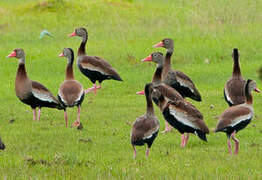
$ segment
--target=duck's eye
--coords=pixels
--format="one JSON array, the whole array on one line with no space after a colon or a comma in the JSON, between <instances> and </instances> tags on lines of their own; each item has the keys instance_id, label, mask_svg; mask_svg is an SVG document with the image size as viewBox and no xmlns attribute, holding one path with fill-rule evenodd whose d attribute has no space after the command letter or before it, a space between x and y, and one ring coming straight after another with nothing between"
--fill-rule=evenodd
<instances>
[{"instance_id":1,"label":"duck's eye","mask_svg":"<svg viewBox=\"0 0 262 180\"><path fill-rule=\"evenodd\" d=\"M169 43L169 40L167 38L166 43Z\"/></svg>"},{"instance_id":2,"label":"duck's eye","mask_svg":"<svg viewBox=\"0 0 262 180\"><path fill-rule=\"evenodd\" d=\"M154 54L153 53L153 57L156 57L158 55Z\"/></svg>"}]
</instances>

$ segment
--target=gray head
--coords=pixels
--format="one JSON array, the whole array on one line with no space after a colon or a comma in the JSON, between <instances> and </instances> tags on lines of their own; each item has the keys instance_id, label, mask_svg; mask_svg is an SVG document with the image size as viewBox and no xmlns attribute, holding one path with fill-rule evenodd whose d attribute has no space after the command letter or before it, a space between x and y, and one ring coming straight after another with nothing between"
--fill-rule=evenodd
<instances>
[{"instance_id":1,"label":"gray head","mask_svg":"<svg viewBox=\"0 0 262 180\"><path fill-rule=\"evenodd\" d=\"M254 90L256 92L260 92L260 91L257 87L257 85L255 81L250 79L248 79L246 83L246 89L248 92L252 92Z\"/></svg>"},{"instance_id":2,"label":"gray head","mask_svg":"<svg viewBox=\"0 0 262 180\"><path fill-rule=\"evenodd\" d=\"M8 58L15 57L19 59L26 57L25 56L24 50L20 48L15 48L17 49L14 49L12 53L11 53L7 56Z\"/></svg>"},{"instance_id":3,"label":"gray head","mask_svg":"<svg viewBox=\"0 0 262 180\"><path fill-rule=\"evenodd\" d=\"M74 59L74 53L72 49L70 48L64 48L63 51L59 56L60 57L67 57L69 62L72 63Z\"/></svg>"},{"instance_id":4,"label":"gray head","mask_svg":"<svg viewBox=\"0 0 262 180\"><path fill-rule=\"evenodd\" d=\"M174 45L174 41L173 40L169 38L166 38L164 39L157 44L153 46L156 47L163 47L167 49L173 49Z\"/></svg>"},{"instance_id":5,"label":"gray head","mask_svg":"<svg viewBox=\"0 0 262 180\"><path fill-rule=\"evenodd\" d=\"M73 33L69 34L70 37L74 36L85 37L86 35L86 39L88 37L88 33L86 29L82 27L78 28L76 28Z\"/></svg>"},{"instance_id":6,"label":"gray head","mask_svg":"<svg viewBox=\"0 0 262 180\"><path fill-rule=\"evenodd\" d=\"M153 53L149 55L149 56L142 60L143 62L147 61L151 61L161 65L163 64L164 58L163 53L159 52L153 52Z\"/></svg>"}]
</instances>

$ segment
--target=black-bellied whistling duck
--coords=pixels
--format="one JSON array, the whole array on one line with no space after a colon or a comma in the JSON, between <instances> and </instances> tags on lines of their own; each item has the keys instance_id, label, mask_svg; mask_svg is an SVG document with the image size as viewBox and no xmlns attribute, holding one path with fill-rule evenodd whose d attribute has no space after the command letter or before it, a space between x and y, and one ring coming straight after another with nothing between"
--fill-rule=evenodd
<instances>
[{"instance_id":1,"label":"black-bellied whistling duck","mask_svg":"<svg viewBox=\"0 0 262 180\"><path fill-rule=\"evenodd\" d=\"M201 96L199 92L195 86L193 82L187 75L180 71L172 70L171 65L171 57L173 53L174 49L174 43L172 39L164 39L159 43L153 46L156 47L163 47L167 49L167 51L163 67L162 77L162 81L175 89L184 97L188 97L192 99L197 101L201 101Z\"/></svg>"},{"instance_id":2,"label":"black-bellied whistling duck","mask_svg":"<svg viewBox=\"0 0 262 180\"><path fill-rule=\"evenodd\" d=\"M122 81L121 77L120 76L116 71L108 62L101 58L96 56L88 56L86 53L85 48L88 37L87 29L83 28L78 28L74 30L74 32L69 35L70 37L75 36L77 36L82 37L82 41L78 50L78 54L77 65L80 70L84 75L88 77L93 84L93 87L85 90L86 93L92 91L96 94L97 89L100 89L102 81L109 79L117 80L118 81ZM100 86L96 86L96 81L98 81Z\"/></svg>"},{"instance_id":3,"label":"black-bellied whistling duck","mask_svg":"<svg viewBox=\"0 0 262 180\"><path fill-rule=\"evenodd\" d=\"M63 52L58 56L61 57L67 57L68 61L67 67L66 70L66 75L65 79L61 85L60 86L58 94L58 99L60 102L65 108L64 113L66 125L67 127L68 121L67 113L66 111L66 107L71 107L76 106L78 107L77 120L72 124L75 126L79 126L80 124L80 117L81 105L84 99L84 94L85 96L84 90L82 86L78 81L74 79L73 69L74 53L72 49L70 48L64 48Z\"/></svg>"},{"instance_id":4,"label":"black-bellied whistling duck","mask_svg":"<svg viewBox=\"0 0 262 180\"><path fill-rule=\"evenodd\" d=\"M18 49L14 49L12 53L7 56L8 58L15 57L19 60L19 64L16 76L15 87L16 96L24 103L28 105L30 105L33 110L33 120L37 119L36 118L36 108L39 107L38 116L37 120L40 120L41 112L41 108L44 107L63 109L62 105L59 102L47 88L43 85L38 82L32 80L28 78L25 66L25 54L23 50L24 49L16 48Z\"/></svg>"},{"instance_id":5,"label":"black-bellied whistling duck","mask_svg":"<svg viewBox=\"0 0 262 180\"><path fill-rule=\"evenodd\" d=\"M157 85L161 83L161 79L163 66L164 57L162 53L160 52L154 52L144 59L143 58L142 62L149 61L151 61L157 64L157 67L155 72L153 76L152 83L155 85ZM163 133L170 132L172 127L169 125L167 121L165 121L165 130L161 132ZM154 92L152 94L152 98L156 105L158 105L158 101L156 96ZM180 99L181 95L177 93ZM138 92L138 94L143 94L140 92Z\"/></svg>"},{"instance_id":6,"label":"black-bellied whistling duck","mask_svg":"<svg viewBox=\"0 0 262 180\"><path fill-rule=\"evenodd\" d=\"M159 105L161 111L164 117L168 123L176 129L182 134L181 139L181 147L185 147L188 141L189 137L189 133L193 133L197 135L201 140L207 141L206 134L208 134L209 130L203 120L203 116L199 110L191 104L184 99L182 98L177 98L179 97L176 93L178 92L174 90L174 89L164 84L160 84L154 87L155 90L160 92L158 97ZM185 136L184 133L188 133Z\"/></svg>"},{"instance_id":7,"label":"black-bellied whistling duck","mask_svg":"<svg viewBox=\"0 0 262 180\"><path fill-rule=\"evenodd\" d=\"M233 69L232 77L226 82L224 90L224 97L229 106L237 105L239 104L243 104L245 101L245 87L246 81L242 78L239 61L239 56L238 49L234 48L236 49L233 49L232 56L234 62Z\"/></svg>"},{"instance_id":8,"label":"black-bellied whistling duck","mask_svg":"<svg viewBox=\"0 0 262 180\"><path fill-rule=\"evenodd\" d=\"M133 147L134 151L134 159L136 156L136 150L135 146L141 146L145 144L145 142L148 146L148 147L146 151L146 157L148 157L150 148L153 142L157 136L158 135L159 127L159 122L157 118L154 113L154 111L151 94L152 94L153 88L152 89L153 84L151 83L145 85L145 93L147 105L147 109L146 114L137 118L133 125L131 133L131 143Z\"/></svg>"},{"instance_id":9,"label":"black-bellied whistling duck","mask_svg":"<svg viewBox=\"0 0 262 180\"><path fill-rule=\"evenodd\" d=\"M232 138L235 142L235 154L238 154L239 148L239 141L235 136L236 133L241 130L245 128L250 122L254 115L254 112L252 104L253 104L253 100L251 92L253 91L260 92L257 88L256 82L252 80L247 80L245 87L245 103L233 106L232 106L226 109L221 115L219 119L219 121L215 130L215 132L224 132L227 134L228 140L228 145L229 153L232 155L230 138Z\"/></svg>"},{"instance_id":10,"label":"black-bellied whistling duck","mask_svg":"<svg viewBox=\"0 0 262 180\"><path fill-rule=\"evenodd\" d=\"M5 146L1 139L1 136L0 139L0 149L3 150L5 149Z\"/></svg>"}]
</instances>

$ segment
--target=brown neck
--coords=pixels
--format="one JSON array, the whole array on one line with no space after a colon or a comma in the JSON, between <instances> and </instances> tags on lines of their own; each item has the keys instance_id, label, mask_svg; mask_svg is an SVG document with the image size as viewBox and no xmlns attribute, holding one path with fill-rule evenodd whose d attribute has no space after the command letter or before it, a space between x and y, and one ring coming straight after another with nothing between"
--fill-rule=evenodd
<instances>
[{"instance_id":1,"label":"brown neck","mask_svg":"<svg viewBox=\"0 0 262 180\"><path fill-rule=\"evenodd\" d=\"M246 104L252 104L253 102L253 98L251 93L249 89L249 80L248 80L245 87L245 92L246 100Z\"/></svg>"},{"instance_id":2,"label":"brown neck","mask_svg":"<svg viewBox=\"0 0 262 180\"><path fill-rule=\"evenodd\" d=\"M154 74L152 81L154 83L160 83L161 81L162 69L163 69L162 65L158 65Z\"/></svg>"},{"instance_id":3,"label":"brown neck","mask_svg":"<svg viewBox=\"0 0 262 180\"><path fill-rule=\"evenodd\" d=\"M66 70L66 80L70 80L74 79L73 68L73 63L68 63Z\"/></svg>"},{"instance_id":4,"label":"brown neck","mask_svg":"<svg viewBox=\"0 0 262 180\"><path fill-rule=\"evenodd\" d=\"M27 78L27 74L25 66L25 64L20 62L18 68L16 76L16 79L21 79L19 80L23 79L26 79Z\"/></svg>"},{"instance_id":5,"label":"brown neck","mask_svg":"<svg viewBox=\"0 0 262 180\"><path fill-rule=\"evenodd\" d=\"M82 41L78 50L78 56L85 55L86 53L85 48L87 40L87 35L85 35L82 37Z\"/></svg>"},{"instance_id":6,"label":"brown neck","mask_svg":"<svg viewBox=\"0 0 262 180\"><path fill-rule=\"evenodd\" d=\"M166 101L163 95L161 95L158 99L160 109L161 109L162 112L164 107L164 106L166 103Z\"/></svg>"},{"instance_id":7,"label":"brown neck","mask_svg":"<svg viewBox=\"0 0 262 180\"><path fill-rule=\"evenodd\" d=\"M233 71L232 76L241 76L241 72L239 63L239 59L238 56L234 55L233 57L234 61Z\"/></svg>"},{"instance_id":8,"label":"brown neck","mask_svg":"<svg viewBox=\"0 0 262 180\"><path fill-rule=\"evenodd\" d=\"M148 88L146 88L145 91L147 106L147 115L154 115L153 102L152 104L151 91L150 93Z\"/></svg>"},{"instance_id":9,"label":"brown neck","mask_svg":"<svg viewBox=\"0 0 262 180\"><path fill-rule=\"evenodd\" d=\"M163 69L164 73L168 72L171 68L171 57L173 53L173 51L174 50L168 49L165 57Z\"/></svg>"}]
</instances>

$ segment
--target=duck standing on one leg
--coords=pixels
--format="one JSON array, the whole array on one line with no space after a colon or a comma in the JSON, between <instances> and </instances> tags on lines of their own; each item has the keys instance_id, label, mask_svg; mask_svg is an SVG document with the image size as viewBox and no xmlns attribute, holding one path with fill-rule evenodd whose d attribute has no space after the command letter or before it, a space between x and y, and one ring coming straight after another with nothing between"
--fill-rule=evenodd
<instances>
[{"instance_id":1,"label":"duck standing on one leg","mask_svg":"<svg viewBox=\"0 0 262 180\"><path fill-rule=\"evenodd\" d=\"M64 113L66 125L67 128L68 123L68 119L66 109L66 107L70 107L77 106L78 108L77 119L73 124L73 126L79 126L80 124L80 117L81 105L84 99L84 94L85 96L84 90L82 86L78 81L74 79L73 69L74 53L72 49L70 48L64 48L63 53L60 54L59 57L67 57L68 61L68 62L66 70L66 77L64 81L60 86L58 94L58 99L65 108Z\"/></svg>"},{"instance_id":2,"label":"duck standing on one leg","mask_svg":"<svg viewBox=\"0 0 262 180\"><path fill-rule=\"evenodd\" d=\"M226 109L221 115L219 119L219 121L215 130L215 132L224 132L227 134L228 140L228 145L229 153L232 154L230 138L232 138L235 142L235 154L238 154L239 148L239 141L235 136L235 134L239 131L243 129L249 124L252 119L254 115L254 112L252 104L253 104L253 98L251 93L253 90L257 92L260 92L257 88L256 82L252 80L247 80L245 87L245 103L233 106L232 106Z\"/></svg>"},{"instance_id":3,"label":"duck standing on one leg","mask_svg":"<svg viewBox=\"0 0 262 180\"><path fill-rule=\"evenodd\" d=\"M7 56L8 58L15 57L19 60L19 64L16 76L15 87L16 96L24 103L28 105L30 105L33 110L33 120L35 120L36 118L36 108L39 107L38 115L37 119L39 120L40 120L41 112L41 108L43 107L56 108L61 110L63 107L59 102L47 88L43 85L38 82L32 80L28 78L25 66L25 54L23 50L24 49L16 48L18 49L14 49L12 53Z\"/></svg>"},{"instance_id":4,"label":"duck standing on one leg","mask_svg":"<svg viewBox=\"0 0 262 180\"><path fill-rule=\"evenodd\" d=\"M101 58L97 56L88 56L86 53L85 48L88 37L87 29L83 28L76 28L74 32L69 35L70 37L75 36L77 36L82 37L82 41L78 50L78 54L77 65L79 69L84 75L88 77L93 84L93 87L85 90L85 94L86 93L93 91L96 95L97 89L101 89L101 84L104 80L111 79L119 81L123 81L122 80L120 76L116 71L108 62ZM100 86L96 86L96 81L98 81Z\"/></svg>"}]
</instances>

